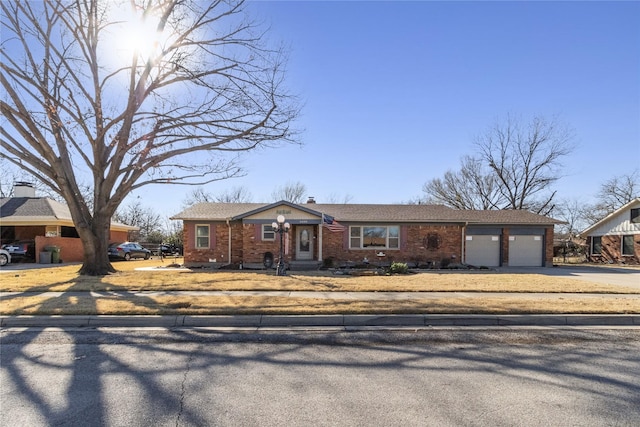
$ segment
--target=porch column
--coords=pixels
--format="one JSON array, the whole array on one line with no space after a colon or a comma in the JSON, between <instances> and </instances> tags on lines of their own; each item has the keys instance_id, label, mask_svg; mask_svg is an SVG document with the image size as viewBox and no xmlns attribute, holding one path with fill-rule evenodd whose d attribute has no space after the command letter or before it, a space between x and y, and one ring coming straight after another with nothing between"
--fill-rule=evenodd
<instances>
[{"instance_id":1,"label":"porch column","mask_svg":"<svg viewBox=\"0 0 640 427\"><path fill-rule=\"evenodd\" d=\"M321 221L318 227L318 261L322 263L322 256L323 236L323 232L324 214L322 214L321 219Z\"/></svg>"}]
</instances>

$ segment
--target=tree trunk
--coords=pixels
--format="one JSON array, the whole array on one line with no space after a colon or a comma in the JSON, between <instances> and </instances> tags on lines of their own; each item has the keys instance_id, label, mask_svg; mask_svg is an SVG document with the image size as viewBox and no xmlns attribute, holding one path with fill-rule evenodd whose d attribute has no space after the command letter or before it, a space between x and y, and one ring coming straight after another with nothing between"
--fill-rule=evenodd
<instances>
[{"instance_id":1,"label":"tree trunk","mask_svg":"<svg viewBox=\"0 0 640 427\"><path fill-rule=\"evenodd\" d=\"M110 219L95 216L93 220L90 228L85 228L77 227L77 229L83 244L84 254L84 261L79 273L83 275L97 276L110 274L116 271L114 267L110 263L107 250L108 249L110 232Z\"/></svg>"}]
</instances>

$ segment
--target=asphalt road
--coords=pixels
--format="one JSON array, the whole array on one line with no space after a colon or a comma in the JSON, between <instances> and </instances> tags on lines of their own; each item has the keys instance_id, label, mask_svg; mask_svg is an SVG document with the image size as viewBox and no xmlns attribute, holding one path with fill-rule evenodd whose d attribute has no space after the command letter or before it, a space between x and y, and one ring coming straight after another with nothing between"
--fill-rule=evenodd
<instances>
[{"instance_id":1,"label":"asphalt road","mask_svg":"<svg viewBox=\"0 0 640 427\"><path fill-rule=\"evenodd\" d=\"M515 328L511 329L437 328L426 330L369 330L350 332L316 329L249 332L202 329L9 329L1 330L0 405L0 425L7 426L337 426L550 426L640 425L640 333L638 328Z\"/></svg>"}]
</instances>

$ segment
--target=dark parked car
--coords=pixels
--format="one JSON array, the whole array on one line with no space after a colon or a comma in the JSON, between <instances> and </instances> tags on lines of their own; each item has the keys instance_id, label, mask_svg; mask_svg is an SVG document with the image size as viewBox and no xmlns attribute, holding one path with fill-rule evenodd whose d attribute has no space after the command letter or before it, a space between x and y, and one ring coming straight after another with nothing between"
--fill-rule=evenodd
<instances>
[{"instance_id":1,"label":"dark parked car","mask_svg":"<svg viewBox=\"0 0 640 427\"><path fill-rule=\"evenodd\" d=\"M167 256L180 255L180 248L174 245L165 244L161 244L159 248L159 252L161 252L163 256Z\"/></svg>"},{"instance_id":2,"label":"dark parked car","mask_svg":"<svg viewBox=\"0 0 640 427\"><path fill-rule=\"evenodd\" d=\"M127 260L127 261L133 258L140 258L149 259L151 255L151 251L143 247L139 244L134 242L125 242L123 243L114 243L109 246L108 250L108 254L110 258L114 258Z\"/></svg>"},{"instance_id":3,"label":"dark parked car","mask_svg":"<svg viewBox=\"0 0 640 427\"><path fill-rule=\"evenodd\" d=\"M31 262L35 261L35 240L22 240L12 243L3 245L2 248L3 249L10 253L12 263L13 262Z\"/></svg>"}]
</instances>

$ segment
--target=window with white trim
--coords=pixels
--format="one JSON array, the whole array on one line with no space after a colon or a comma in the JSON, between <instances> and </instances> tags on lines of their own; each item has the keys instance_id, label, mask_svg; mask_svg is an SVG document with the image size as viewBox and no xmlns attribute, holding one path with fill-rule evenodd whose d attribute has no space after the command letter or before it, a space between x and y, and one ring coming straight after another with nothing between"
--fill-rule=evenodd
<instances>
[{"instance_id":1,"label":"window with white trim","mask_svg":"<svg viewBox=\"0 0 640 427\"><path fill-rule=\"evenodd\" d=\"M350 236L349 245L350 249L399 249L400 233L400 226L350 226Z\"/></svg>"},{"instance_id":2,"label":"window with white trim","mask_svg":"<svg viewBox=\"0 0 640 427\"><path fill-rule=\"evenodd\" d=\"M275 233L273 228L272 225L268 224L263 224L262 227L262 240L270 241L271 240L275 240Z\"/></svg>"},{"instance_id":3,"label":"window with white trim","mask_svg":"<svg viewBox=\"0 0 640 427\"><path fill-rule=\"evenodd\" d=\"M591 243L591 254L594 255L600 255L602 252L602 237L600 236L592 236Z\"/></svg>"},{"instance_id":4,"label":"window with white trim","mask_svg":"<svg viewBox=\"0 0 640 427\"><path fill-rule=\"evenodd\" d=\"M205 249L210 247L210 229L209 225L195 225L195 247L198 249Z\"/></svg>"},{"instance_id":5,"label":"window with white trim","mask_svg":"<svg viewBox=\"0 0 640 427\"><path fill-rule=\"evenodd\" d=\"M622 255L625 256L633 256L634 254L634 235L625 235L623 236L622 237Z\"/></svg>"},{"instance_id":6,"label":"window with white trim","mask_svg":"<svg viewBox=\"0 0 640 427\"><path fill-rule=\"evenodd\" d=\"M640 223L640 208L635 208L630 210L630 222L633 223Z\"/></svg>"}]
</instances>

